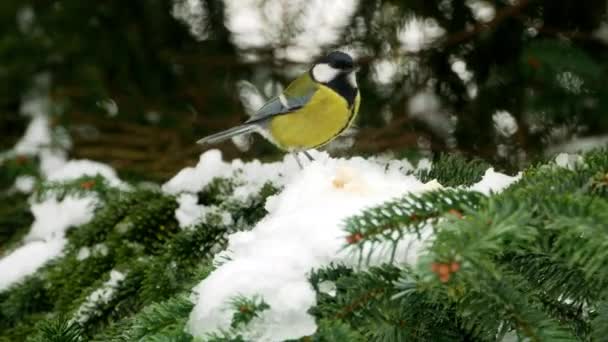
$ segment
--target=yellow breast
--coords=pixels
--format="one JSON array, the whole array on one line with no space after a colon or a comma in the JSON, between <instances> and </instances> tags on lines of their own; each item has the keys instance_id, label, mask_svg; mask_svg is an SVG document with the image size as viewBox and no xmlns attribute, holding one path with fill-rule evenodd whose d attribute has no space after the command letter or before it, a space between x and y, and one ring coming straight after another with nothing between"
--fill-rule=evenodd
<instances>
[{"instance_id":1,"label":"yellow breast","mask_svg":"<svg viewBox=\"0 0 608 342\"><path fill-rule=\"evenodd\" d=\"M277 145L281 148L287 150L302 150L309 149L321 146L331 141L350 124L358 106L356 105L350 109L346 100L328 87L321 85L307 104L302 108L288 114L276 116L270 121L269 128L270 134Z\"/></svg>"}]
</instances>

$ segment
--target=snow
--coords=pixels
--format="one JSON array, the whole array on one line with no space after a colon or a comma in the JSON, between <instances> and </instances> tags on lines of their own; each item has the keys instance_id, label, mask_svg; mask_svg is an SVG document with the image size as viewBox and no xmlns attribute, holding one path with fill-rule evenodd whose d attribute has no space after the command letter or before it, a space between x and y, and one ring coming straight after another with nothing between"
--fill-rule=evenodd
<instances>
[{"instance_id":1,"label":"snow","mask_svg":"<svg viewBox=\"0 0 608 342\"><path fill-rule=\"evenodd\" d=\"M35 197L30 198L30 209L34 217L34 221L21 246L0 256L0 292L35 272L48 261L61 255L66 242L65 233L69 227L85 224L92 219L95 208L101 204L95 194L86 194L85 196L67 195L60 200L51 194L41 201L36 201ZM23 115L31 116L31 120L25 133L12 150L3 156L26 155L40 157L40 171L43 181L66 181L75 179L85 175L92 176L98 174L106 178L111 186L124 186L112 168L104 164L86 160L75 160L67 161L67 152L60 146L52 146L54 142L48 115L49 108L48 97L34 94L23 101L21 110ZM26 193L32 192L36 179L30 176L19 176L15 182L15 188L19 191ZM47 82L41 79L42 83Z\"/></svg>"},{"instance_id":2,"label":"snow","mask_svg":"<svg viewBox=\"0 0 608 342\"><path fill-rule=\"evenodd\" d=\"M97 312L99 305L108 303L113 297L116 288L125 278L125 274L113 269L110 273L110 279L104 283L101 287L91 293L77 311L72 320L80 323L84 323L89 320L89 318Z\"/></svg>"},{"instance_id":3,"label":"snow","mask_svg":"<svg viewBox=\"0 0 608 342\"><path fill-rule=\"evenodd\" d=\"M439 97L434 93L428 90L417 93L410 98L408 102L408 110L410 115L417 116L421 116L425 115L430 112L438 112L441 108Z\"/></svg>"},{"instance_id":4,"label":"snow","mask_svg":"<svg viewBox=\"0 0 608 342\"><path fill-rule=\"evenodd\" d=\"M219 216L223 225L230 225L233 223L233 219L230 213L222 210L218 207L214 205L206 206L197 204L198 197L192 194L186 193L180 195L177 199L179 206L176 210L175 215L180 227L184 228L203 221L208 217L206 216L215 214Z\"/></svg>"},{"instance_id":5,"label":"snow","mask_svg":"<svg viewBox=\"0 0 608 342\"><path fill-rule=\"evenodd\" d=\"M545 153L547 155L553 155L562 152L574 153L579 152L585 152L594 149L608 146L608 135L597 135L599 136L581 137L577 137L571 140L561 144L554 146L548 148Z\"/></svg>"},{"instance_id":6,"label":"snow","mask_svg":"<svg viewBox=\"0 0 608 342\"><path fill-rule=\"evenodd\" d=\"M393 81L399 70L399 65L394 61L383 58L376 62L372 64L373 74L372 73L373 80L377 83L381 85L390 85Z\"/></svg>"},{"instance_id":7,"label":"snow","mask_svg":"<svg viewBox=\"0 0 608 342\"><path fill-rule=\"evenodd\" d=\"M19 192L26 193L30 193L33 191L35 184L36 180L35 177L26 175L21 175L23 176L18 176L15 181L15 187Z\"/></svg>"},{"instance_id":8,"label":"snow","mask_svg":"<svg viewBox=\"0 0 608 342\"><path fill-rule=\"evenodd\" d=\"M48 147L51 143L51 131L48 117L44 115L37 115L32 118L23 136L17 143L14 148L15 154L34 155L38 153L42 147Z\"/></svg>"},{"instance_id":9,"label":"snow","mask_svg":"<svg viewBox=\"0 0 608 342\"><path fill-rule=\"evenodd\" d=\"M30 208L35 219L28 234L25 238L26 241L43 240L48 240L63 237L67 228L74 226L78 226L88 222L93 216L93 211L97 203L96 197L92 196L81 197L67 196L60 201L53 197L49 198L42 202L38 203L33 203Z\"/></svg>"},{"instance_id":10,"label":"snow","mask_svg":"<svg viewBox=\"0 0 608 342\"><path fill-rule=\"evenodd\" d=\"M324 46L328 46L336 41L344 26L349 24L358 4L357 0L330 1L320 0L307 1L297 0L269 0L261 2L257 0L224 0L226 19L226 27L231 33L231 39L236 46L243 50L264 46L277 46L275 53L279 58L286 58L293 61L308 61L314 56L319 54ZM197 40L202 41L208 39L210 33L206 30L209 16L208 10L202 0L173 0L172 15L189 26L190 31ZM280 34L289 31L293 34Z\"/></svg>"},{"instance_id":11,"label":"snow","mask_svg":"<svg viewBox=\"0 0 608 342\"><path fill-rule=\"evenodd\" d=\"M177 19L188 25L191 33L197 40L202 41L207 39L209 35L206 29L208 20L208 15L207 10L202 1L198 0L173 0L172 15Z\"/></svg>"},{"instance_id":12,"label":"snow","mask_svg":"<svg viewBox=\"0 0 608 342\"><path fill-rule=\"evenodd\" d=\"M94 245L92 249L93 254L96 255L106 256L108 254L109 250L106 244L102 243L101 243Z\"/></svg>"},{"instance_id":13,"label":"snow","mask_svg":"<svg viewBox=\"0 0 608 342\"><path fill-rule=\"evenodd\" d=\"M266 208L269 214L250 231L238 232L230 236L227 250L217 255L216 260L220 266L194 289L198 296L188 324L188 331L197 337L229 327L232 314L229 309L230 299L238 295L250 296L261 295L271 307L250 323L243 336L246 340L267 341L291 339L314 333L316 326L313 318L306 311L316 303L315 294L306 277L312 269L326 266L333 262L355 265L359 262L357 256L343 249L345 242L343 220L365 208L379 204L408 192L426 191L437 187L437 183L425 184L393 167L386 171L386 166L357 157L349 160L321 158L290 177L283 192L267 199ZM420 249L429 235L427 231L419 241L416 236L406 237L398 253L398 262L415 263ZM373 263L389 260L385 254L379 254ZM275 164L278 169L283 164Z\"/></svg>"},{"instance_id":14,"label":"snow","mask_svg":"<svg viewBox=\"0 0 608 342\"><path fill-rule=\"evenodd\" d=\"M85 224L93 218L95 208L100 204L96 195L89 194L85 196L68 195L60 200L53 196L49 196L39 203L31 199L30 209L34 217L34 221L29 232L23 240L24 245L16 249L5 256L0 256L0 272L3 276L0 282L0 292L29 275L34 273L37 269L53 258L61 256L63 248L66 244L65 233L68 228ZM120 180L116 176L114 170L103 164L87 161L70 161L50 176L49 180L67 180L79 177L83 175L93 175L99 173L109 179L111 184L119 184ZM21 189L25 189L27 181L18 179L16 186Z\"/></svg>"},{"instance_id":15,"label":"snow","mask_svg":"<svg viewBox=\"0 0 608 342\"><path fill-rule=\"evenodd\" d=\"M501 135L505 137L509 137L516 133L518 129L518 125L515 119L509 112L504 110L501 110L494 113L492 117L494 124L495 130Z\"/></svg>"},{"instance_id":16,"label":"snow","mask_svg":"<svg viewBox=\"0 0 608 342\"><path fill-rule=\"evenodd\" d=\"M53 197L39 203L31 203L31 209L34 220L29 232L24 239L24 244L0 259L0 291L4 290L33 273L48 261L62 255L62 251L66 243L65 232L69 227L81 225L88 222L93 216L93 210L98 200L93 196L79 197L67 196L60 201Z\"/></svg>"},{"instance_id":17,"label":"snow","mask_svg":"<svg viewBox=\"0 0 608 342\"><path fill-rule=\"evenodd\" d=\"M88 160L70 160L58 169L51 172L47 175L47 180L52 181L67 181L76 179L83 176L92 176L99 175L105 178L111 186L122 186L122 183L119 179L114 169L105 164Z\"/></svg>"},{"instance_id":18,"label":"snow","mask_svg":"<svg viewBox=\"0 0 608 342\"><path fill-rule=\"evenodd\" d=\"M220 150L210 150L201 155L198 164L194 167L187 167L161 187L168 194L179 194L178 199L179 206L176 212L176 218L182 228L200 221L206 214L213 209L197 204L197 197L193 194L202 190L212 181L218 177L235 179L239 182L234 190L233 199L237 200L246 201L260 190L266 182L272 181L277 186L284 185L289 175L300 169L292 156L287 155L283 162L269 163L261 163L256 160L249 163L244 163L238 159L231 162L223 162Z\"/></svg>"},{"instance_id":19,"label":"snow","mask_svg":"<svg viewBox=\"0 0 608 342\"><path fill-rule=\"evenodd\" d=\"M90 248L85 246L86 247L81 247L78 252L76 258L80 261L87 259L91 254Z\"/></svg>"},{"instance_id":20,"label":"snow","mask_svg":"<svg viewBox=\"0 0 608 342\"><path fill-rule=\"evenodd\" d=\"M444 111L442 110L439 97L433 92L428 90L424 90L413 95L408 102L408 112L411 117L424 123L430 127L433 131L445 139L449 139L452 135L455 129L456 122L450 119L449 115Z\"/></svg>"},{"instance_id":21,"label":"snow","mask_svg":"<svg viewBox=\"0 0 608 342\"><path fill-rule=\"evenodd\" d=\"M108 248L105 244L101 243L97 244L92 247L88 247L86 246L80 248L76 256L77 260L81 261L86 259L92 256L105 256L109 253Z\"/></svg>"},{"instance_id":22,"label":"snow","mask_svg":"<svg viewBox=\"0 0 608 342\"><path fill-rule=\"evenodd\" d=\"M522 177L522 173L520 172L515 176L510 176L494 171L494 168L488 168L484 174L481 181L475 184L468 189L470 190L477 191L487 195L500 192L512 184L518 181Z\"/></svg>"},{"instance_id":23,"label":"snow","mask_svg":"<svg viewBox=\"0 0 608 342\"><path fill-rule=\"evenodd\" d=\"M101 100L96 103L98 107L102 108L110 117L114 117L118 114L119 110L118 105L113 99L109 98L107 99Z\"/></svg>"},{"instance_id":24,"label":"snow","mask_svg":"<svg viewBox=\"0 0 608 342\"><path fill-rule=\"evenodd\" d=\"M413 53L418 52L430 46L445 34L445 29L442 28L434 18L421 18L414 16L405 21L402 27L397 30L397 38L401 45L401 49L406 52L411 52Z\"/></svg>"},{"instance_id":25,"label":"snow","mask_svg":"<svg viewBox=\"0 0 608 342\"><path fill-rule=\"evenodd\" d=\"M49 260L60 255L65 244L65 239L61 238L47 241L34 241L26 244L16 249L6 256L0 259L0 292L5 290L15 283L19 282L29 275L32 274Z\"/></svg>"},{"instance_id":26,"label":"snow","mask_svg":"<svg viewBox=\"0 0 608 342\"><path fill-rule=\"evenodd\" d=\"M20 31L25 34L30 33L35 21L35 13L32 7L28 5L22 7L17 11L16 18L17 23Z\"/></svg>"},{"instance_id":27,"label":"snow","mask_svg":"<svg viewBox=\"0 0 608 342\"><path fill-rule=\"evenodd\" d=\"M260 2L256 0L225 0L227 19L227 28L231 31L233 40L236 45L244 49L252 47L269 46L284 46L284 49L277 49L276 53L278 57L283 57L295 61L308 61L314 56L319 54L324 46L328 46L335 42L344 26L348 24L357 6L357 0L332 1L318 0L309 1L295 0L275 0ZM292 31L286 42L286 35L277 33Z\"/></svg>"},{"instance_id":28,"label":"snow","mask_svg":"<svg viewBox=\"0 0 608 342\"><path fill-rule=\"evenodd\" d=\"M570 170L575 170L575 169L578 165L582 165L584 162L584 160L582 156L576 154L562 153L561 153L556 156L555 161L556 164L561 167L566 168Z\"/></svg>"},{"instance_id":29,"label":"snow","mask_svg":"<svg viewBox=\"0 0 608 342\"><path fill-rule=\"evenodd\" d=\"M162 190L170 194L176 194L182 192L194 192L199 191L212 181L212 179L229 171L229 166L221 161L221 153L217 150L212 150L202 154L196 167L187 167L182 170L162 187Z\"/></svg>"},{"instance_id":30,"label":"snow","mask_svg":"<svg viewBox=\"0 0 608 342\"><path fill-rule=\"evenodd\" d=\"M487 1L477 0L467 0L466 4L471 10L475 19L480 22L487 23L491 21L495 18L496 13L496 9L494 7L491 3Z\"/></svg>"},{"instance_id":31,"label":"snow","mask_svg":"<svg viewBox=\"0 0 608 342\"><path fill-rule=\"evenodd\" d=\"M237 183L232 196L233 200L245 202L249 200L251 196L257 194L264 185L269 182L278 187L282 187L289 183L293 177L298 175L300 170L293 156L288 154L281 161L270 163L262 163L257 160L246 163L237 159L230 162L223 162L220 150L209 150L201 155L198 164L194 167L188 167L182 170L173 178L163 185L162 190L169 194L179 195L177 199L179 205L175 215L182 228L201 221L207 213L216 212L223 216L224 224L230 224L232 219L226 213L218 212L217 208L197 204L197 197L195 193L201 191L212 181L217 178L230 178ZM385 160L381 158L373 158L374 163L388 167L393 172L404 172L414 169L407 160ZM312 150L308 152L318 161L328 161L331 157L326 153ZM301 156L302 161L307 159Z\"/></svg>"},{"instance_id":32,"label":"snow","mask_svg":"<svg viewBox=\"0 0 608 342\"><path fill-rule=\"evenodd\" d=\"M335 297L337 289L337 288L334 282L330 281L324 281L318 284L319 290L322 293L324 293L332 297Z\"/></svg>"},{"instance_id":33,"label":"snow","mask_svg":"<svg viewBox=\"0 0 608 342\"><path fill-rule=\"evenodd\" d=\"M56 149L44 149L39 152L40 164L40 171L43 176L49 175L55 171L60 169L66 163L67 159L67 154L65 151Z\"/></svg>"},{"instance_id":34,"label":"snow","mask_svg":"<svg viewBox=\"0 0 608 342\"><path fill-rule=\"evenodd\" d=\"M165 190L176 191L193 190L211 180L196 178L197 173L212 178L234 174L259 184L275 177L284 188L282 192L268 198L265 206L268 213L252 230L236 232L228 237L228 247L215 256L216 270L194 288L192 300L195 304L186 328L194 336L204 338L207 334L229 329L232 316L231 299L240 296L249 297L260 296L270 307L249 323L245 329L239 332L245 340L268 341L294 339L314 333L316 329L315 319L306 312L316 304L316 296L308 280L311 270L334 264L358 266L358 254L344 248L346 243L343 220L363 210L407 193L418 193L442 187L434 180L425 184L403 171L413 167L407 162L392 161L391 166L378 160L357 157L350 159L331 159L326 154L313 151L316 161L306 165L304 170L299 170L287 155L282 162L263 164L258 163L223 162L218 152L210 151L202 155L198 165L165 185ZM395 262L414 265L432 235L430 227L425 227L420 238L416 235L405 236L398 245ZM521 174L513 177L488 169L480 182L469 188L488 194L502 190L520 178ZM388 245L374 247L387 252L373 254L370 264L374 265L388 261ZM330 295L335 294L335 283L322 283L320 290ZM190 195L184 199L196 214L195 196ZM243 192L252 191L244 187Z\"/></svg>"},{"instance_id":35,"label":"snow","mask_svg":"<svg viewBox=\"0 0 608 342\"><path fill-rule=\"evenodd\" d=\"M594 37L599 40L605 44L608 44L608 22L604 21L602 21L599 26L593 33L593 37Z\"/></svg>"}]
</instances>

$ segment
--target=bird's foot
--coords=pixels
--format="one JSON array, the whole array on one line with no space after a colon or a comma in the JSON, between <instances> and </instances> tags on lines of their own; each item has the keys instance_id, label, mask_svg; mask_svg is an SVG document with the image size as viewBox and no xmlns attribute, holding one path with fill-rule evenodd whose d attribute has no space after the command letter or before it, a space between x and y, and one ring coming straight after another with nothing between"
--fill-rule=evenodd
<instances>
[{"instance_id":1,"label":"bird's foot","mask_svg":"<svg viewBox=\"0 0 608 342\"><path fill-rule=\"evenodd\" d=\"M302 170L304 169L303 165L300 159L298 153L300 152L292 152L292 154L298 165ZM302 151L309 161L312 162L315 160L308 151L304 150L305 151Z\"/></svg>"}]
</instances>

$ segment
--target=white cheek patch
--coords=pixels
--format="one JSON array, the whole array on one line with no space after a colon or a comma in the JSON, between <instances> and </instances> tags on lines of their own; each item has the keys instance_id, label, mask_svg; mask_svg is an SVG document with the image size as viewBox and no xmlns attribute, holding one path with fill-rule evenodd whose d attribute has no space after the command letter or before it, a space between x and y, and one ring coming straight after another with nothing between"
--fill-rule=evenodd
<instances>
[{"instance_id":1,"label":"white cheek patch","mask_svg":"<svg viewBox=\"0 0 608 342\"><path fill-rule=\"evenodd\" d=\"M354 88L358 88L356 77L356 73L355 72L351 72L347 77L347 79L350 85Z\"/></svg>"},{"instance_id":2,"label":"white cheek patch","mask_svg":"<svg viewBox=\"0 0 608 342\"><path fill-rule=\"evenodd\" d=\"M327 83L331 81L338 75L340 71L331 67L330 65L325 63L321 63L314 66L312 70L312 74L314 78L317 82L323 83Z\"/></svg>"}]
</instances>

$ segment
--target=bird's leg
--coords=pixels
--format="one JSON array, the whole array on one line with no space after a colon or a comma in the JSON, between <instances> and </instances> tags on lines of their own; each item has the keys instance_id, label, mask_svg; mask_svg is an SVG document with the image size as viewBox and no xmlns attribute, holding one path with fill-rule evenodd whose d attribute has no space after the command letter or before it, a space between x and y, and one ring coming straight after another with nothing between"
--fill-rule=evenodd
<instances>
[{"instance_id":1,"label":"bird's leg","mask_svg":"<svg viewBox=\"0 0 608 342\"><path fill-rule=\"evenodd\" d=\"M308 151L304 150L303 152L307 158L308 158L311 163L312 161L313 163L314 159L310 154Z\"/></svg>"},{"instance_id":2,"label":"bird's leg","mask_svg":"<svg viewBox=\"0 0 608 342\"><path fill-rule=\"evenodd\" d=\"M294 157L294 158L302 171L304 168L301 162L297 153L298 152L292 152L292 154Z\"/></svg>"}]
</instances>

